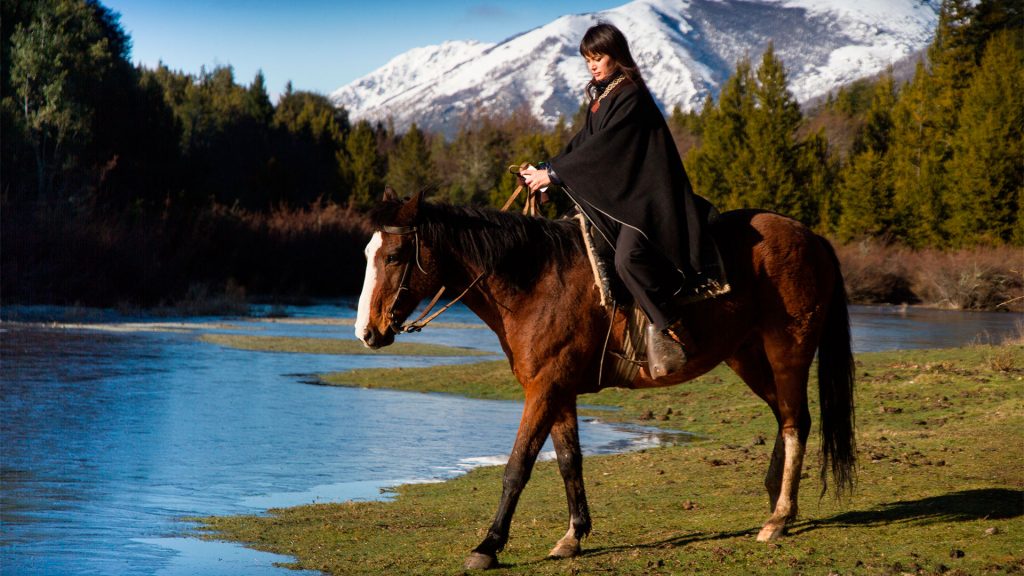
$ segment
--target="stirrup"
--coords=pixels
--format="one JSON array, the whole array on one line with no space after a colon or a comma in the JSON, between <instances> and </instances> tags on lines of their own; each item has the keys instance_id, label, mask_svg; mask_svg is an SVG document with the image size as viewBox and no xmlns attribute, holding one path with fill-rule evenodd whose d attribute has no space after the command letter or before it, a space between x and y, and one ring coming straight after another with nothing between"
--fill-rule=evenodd
<instances>
[{"instance_id":1,"label":"stirrup","mask_svg":"<svg viewBox=\"0 0 1024 576\"><path fill-rule=\"evenodd\" d=\"M656 329L653 323L648 323L646 330L648 363L648 369L652 377L656 379L680 371L687 362L687 356L683 346L670 336Z\"/></svg>"},{"instance_id":2,"label":"stirrup","mask_svg":"<svg viewBox=\"0 0 1024 576\"><path fill-rule=\"evenodd\" d=\"M697 348L693 337L689 331L684 327L681 319L674 322L664 330L664 334L684 349L684 355L693 356L696 352Z\"/></svg>"}]
</instances>

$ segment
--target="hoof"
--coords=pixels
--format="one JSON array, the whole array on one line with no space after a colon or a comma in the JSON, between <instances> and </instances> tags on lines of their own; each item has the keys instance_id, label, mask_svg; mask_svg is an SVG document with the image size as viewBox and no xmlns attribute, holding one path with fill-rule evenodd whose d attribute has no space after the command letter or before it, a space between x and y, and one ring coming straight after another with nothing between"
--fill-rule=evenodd
<instances>
[{"instance_id":1,"label":"hoof","mask_svg":"<svg viewBox=\"0 0 1024 576\"><path fill-rule=\"evenodd\" d=\"M472 552L466 559L463 567L468 570L484 570L496 568L498 565L497 557L476 552Z\"/></svg>"},{"instance_id":2,"label":"hoof","mask_svg":"<svg viewBox=\"0 0 1024 576\"><path fill-rule=\"evenodd\" d=\"M757 542L768 542L778 538L784 533L785 524L769 522L761 529L757 537Z\"/></svg>"},{"instance_id":3,"label":"hoof","mask_svg":"<svg viewBox=\"0 0 1024 576\"><path fill-rule=\"evenodd\" d=\"M571 558L579 555L581 551L581 547L579 541L574 539L570 539L562 538L549 553L548 558L557 559Z\"/></svg>"}]
</instances>

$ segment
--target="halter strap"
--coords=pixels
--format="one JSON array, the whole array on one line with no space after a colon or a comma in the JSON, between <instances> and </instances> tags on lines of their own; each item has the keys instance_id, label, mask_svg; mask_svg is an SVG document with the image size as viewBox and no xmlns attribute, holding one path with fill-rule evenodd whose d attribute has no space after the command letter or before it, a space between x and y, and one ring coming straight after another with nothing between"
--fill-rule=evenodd
<instances>
[{"instance_id":1,"label":"halter strap","mask_svg":"<svg viewBox=\"0 0 1024 576\"><path fill-rule=\"evenodd\" d=\"M415 234L418 230L417 226L386 226L382 226L382 231L390 234L399 235L406 235L411 233Z\"/></svg>"}]
</instances>

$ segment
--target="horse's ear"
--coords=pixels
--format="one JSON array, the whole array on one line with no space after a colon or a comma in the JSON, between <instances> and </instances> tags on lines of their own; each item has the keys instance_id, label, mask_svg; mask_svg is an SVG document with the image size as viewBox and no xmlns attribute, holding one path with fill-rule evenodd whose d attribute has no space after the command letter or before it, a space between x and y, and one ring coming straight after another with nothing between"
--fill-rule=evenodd
<instances>
[{"instance_id":1,"label":"horse's ear","mask_svg":"<svg viewBox=\"0 0 1024 576\"><path fill-rule=\"evenodd\" d=\"M422 189L411 198L408 201L414 211L417 212L425 194Z\"/></svg>"},{"instance_id":2,"label":"horse's ear","mask_svg":"<svg viewBox=\"0 0 1024 576\"><path fill-rule=\"evenodd\" d=\"M398 201L398 196L392 187L386 185L384 190L383 199L384 202L393 202Z\"/></svg>"},{"instance_id":3,"label":"horse's ear","mask_svg":"<svg viewBox=\"0 0 1024 576\"><path fill-rule=\"evenodd\" d=\"M425 193L421 190L412 197L407 199L402 206L399 213L401 216L403 221L410 222L415 222Z\"/></svg>"}]
</instances>

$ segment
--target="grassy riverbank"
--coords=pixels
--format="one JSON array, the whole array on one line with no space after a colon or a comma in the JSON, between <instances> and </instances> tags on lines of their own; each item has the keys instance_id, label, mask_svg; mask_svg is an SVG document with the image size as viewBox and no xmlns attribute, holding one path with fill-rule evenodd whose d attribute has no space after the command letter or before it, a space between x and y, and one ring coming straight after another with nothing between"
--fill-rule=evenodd
<instances>
[{"instance_id":1,"label":"grassy riverbank","mask_svg":"<svg viewBox=\"0 0 1024 576\"><path fill-rule=\"evenodd\" d=\"M609 391L581 397L581 404L621 406L622 410L593 412L601 417L681 429L702 435L696 443L586 459L584 468L595 527L581 557L566 561L544 561L547 551L564 532L567 524L564 490L554 463L540 463L517 511L508 548L499 557L507 574L1000 574L1024 572L1024 347L1019 345L879 353L858 355L857 421L860 465L856 495L842 503L818 497L816 430L812 436L801 500L801 518L788 537L767 546L753 540L767 513L767 500L762 485L775 425L766 407L731 373L721 368L689 384L651 391ZM271 511L269 515L204 519L210 537L229 539L297 558L294 566L331 573L458 574L465 554L481 539L495 511L501 487L501 467L482 468L446 483L398 487L394 501L315 505ZM519 398L518 388L504 361L454 367L357 371L323 376L324 383L456 393L480 398Z\"/></svg>"},{"instance_id":2,"label":"grassy riverbank","mask_svg":"<svg viewBox=\"0 0 1024 576\"><path fill-rule=\"evenodd\" d=\"M361 341L331 338L289 337L261 336L210 333L202 335L199 339L205 342L236 349L258 351L312 354L361 355L405 355L450 357L455 356L480 356L488 353L473 349L424 343L397 342L388 347L376 350L367 348Z\"/></svg>"}]
</instances>

